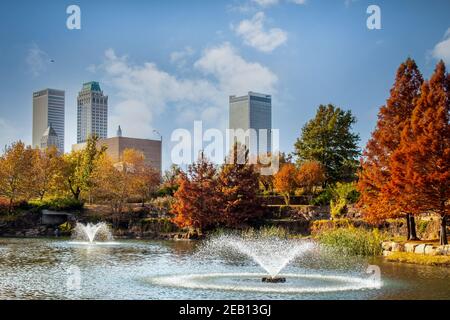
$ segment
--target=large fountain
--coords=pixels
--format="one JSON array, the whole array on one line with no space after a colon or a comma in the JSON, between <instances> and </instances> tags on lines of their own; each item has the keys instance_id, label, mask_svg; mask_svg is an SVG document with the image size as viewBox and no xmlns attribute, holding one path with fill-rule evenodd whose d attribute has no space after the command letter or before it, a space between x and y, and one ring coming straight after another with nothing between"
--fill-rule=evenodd
<instances>
[{"instance_id":1,"label":"large fountain","mask_svg":"<svg viewBox=\"0 0 450 320\"><path fill-rule=\"evenodd\" d=\"M281 239L277 237L264 237L258 236L250 239L237 236L223 235L212 239L207 244L207 250L211 250L217 253L226 255L231 253L242 254L248 257L258 264L263 269L267 272L267 276L262 278L263 282L281 283L287 280L283 277L277 277L280 273L290 262L314 249L316 247L314 242L308 241Z\"/></svg>"},{"instance_id":2,"label":"large fountain","mask_svg":"<svg viewBox=\"0 0 450 320\"><path fill-rule=\"evenodd\" d=\"M297 239L288 239L276 237L256 235L252 236L226 235L220 235L210 239L202 246L198 253L198 260L204 261L210 260L209 269L215 271L190 274L180 274L151 277L150 282L158 285L183 288L234 291L285 294L305 294L375 289L380 288L381 282L379 278L374 278L362 273L365 269L360 269L356 272L339 272L308 266L326 259L328 253L315 242L311 240ZM255 265L266 273L252 272ZM283 272L289 268L288 274ZM247 261L253 264L248 266Z\"/></svg>"},{"instance_id":3,"label":"large fountain","mask_svg":"<svg viewBox=\"0 0 450 320\"><path fill-rule=\"evenodd\" d=\"M92 244L97 243L103 243L101 244L111 243L112 240L114 240L112 234L108 225L104 221L96 224L88 223L87 224L77 223L72 233L72 239L78 243Z\"/></svg>"}]
</instances>

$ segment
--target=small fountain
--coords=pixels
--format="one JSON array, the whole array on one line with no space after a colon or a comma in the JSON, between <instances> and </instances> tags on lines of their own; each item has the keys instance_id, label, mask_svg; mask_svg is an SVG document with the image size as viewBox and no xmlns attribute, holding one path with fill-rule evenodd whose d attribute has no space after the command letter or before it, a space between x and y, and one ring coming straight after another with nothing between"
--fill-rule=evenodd
<instances>
[{"instance_id":1,"label":"small fountain","mask_svg":"<svg viewBox=\"0 0 450 320\"><path fill-rule=\"evenodd\" d=\"M72 234L72 239L79 241L85 241L89 244L97 243L98 240L103 242L108 241L112 241L113 237L107 224L102 222L96 224L88 223L87 224L77 223Z\"/></svg>"},{"instance_id":2,"label":"small fountain","mask_svg":"<svg viewBox=\"0 0 450 320\"><path fill-rule=\"evenodd\" d=\"M262 278L262 282L273 283L282 283L286 282L286 278L282 277L277 277L280 273L290 262L299 257L314 249L315 245L312 241L282 239L275 237L259 237L248 239L241 237L226 235L211 239L206 246L219 252L225 252L234 251L234 253L243 254L253 260L267 272L268 276Z\"/></svg>"}]
</instances>

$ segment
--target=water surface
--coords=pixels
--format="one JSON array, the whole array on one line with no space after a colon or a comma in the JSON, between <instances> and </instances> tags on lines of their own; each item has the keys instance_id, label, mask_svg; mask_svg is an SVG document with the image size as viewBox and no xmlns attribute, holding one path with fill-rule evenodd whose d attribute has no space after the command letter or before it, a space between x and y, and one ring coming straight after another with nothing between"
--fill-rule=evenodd
<instances>
[{"instance_id":1,"label":"water surface","mask_svg":"<svg viewBox=\"0 0 450 320\"><path fill-rule=\"evenodd\" d=\"M318 255L315 251L292 262L280 273L288 278L286 284L262 284L260 279L264 271L253 261L241 256L223 257L200 253L198 249L202 244L198 242L170 241L118 241L102 245L87 245L83 243L74 243L69 240L39 239L16 239L2 238L0 242L0 299L259 299L446 299L450 299L450 268L422 266L384 262L382 258L368 259L327 255ZM366 269L368 265L376 265L380 268L382 285L378 288L357 289L358 279L367 280ZM351 283L355 289L339 290ZM79 271L80 277L79 287L74 279ZM319 288L336 288L325 292Z\"/></svg>"}]
</instances>

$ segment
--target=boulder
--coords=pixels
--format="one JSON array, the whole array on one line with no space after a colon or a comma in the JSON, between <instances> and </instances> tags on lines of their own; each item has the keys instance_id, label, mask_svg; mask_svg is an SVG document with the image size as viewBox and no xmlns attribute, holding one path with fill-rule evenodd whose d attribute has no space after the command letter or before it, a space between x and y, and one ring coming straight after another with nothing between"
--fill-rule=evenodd
<instances>
[{"instance_id":1,"label":"boulder","mask_svg":"<svg viewBox=\"0 0 450 320\"><path fill-rule=\"evenodd\" d=\"M443 246L438 246L436 249L436 255L450 255L450 245L441 245Z\"/></svg>"},{"instance_id":2,"label":"boulder","mask_svg":"<svg viewBox=\"0 0 450 320\"><path fill-rule=\"evenodd\" d=\"M400 243L392 242L392 247L391 251L394 252L403 252L404 250L404 245Z\"/></svg>"},{"instance_id":3,"label":"boulder","mask_svg":"<svg viewBox=\"0 0 450 320\"><path fill-rule=\"evenodd\" d=\"M424 251L425 254L428 255L436 255L436 248L432 245L426 245Z\"/></svg>"},{"instance_id":4,"label":"boulder","mask_svg":"<svg viewBox=\"0 0 450 320\"><path fill-rule=\"evenodd\" d=\"M428 245L424 244L420 244L416 246L415 245L414 252L414 253L421 254L425 254L425 247Z\"/></svg>"},{"instance_id":5,"label":"boulder","mask_svg":"<svg viewBox=\"0 0 450 320\"><path fill-rule=\"evenodd\" d=\"M386 251L390 251L392 250L392 246L393 242L389 241L384 241L386 242L382 242L382 249Z\"/></svg>"},{"instance_id":6,"label":"boulder","mask_svg":"<svg viewBox=\"0 0 450 320\"><path fill-rule=\"evenodd\" d=\"M415 251L415 247L417 246L417 244L411 243L406 243L404 246L405 252L412 253L416 252Z\"/></svg>"}]
</instances>

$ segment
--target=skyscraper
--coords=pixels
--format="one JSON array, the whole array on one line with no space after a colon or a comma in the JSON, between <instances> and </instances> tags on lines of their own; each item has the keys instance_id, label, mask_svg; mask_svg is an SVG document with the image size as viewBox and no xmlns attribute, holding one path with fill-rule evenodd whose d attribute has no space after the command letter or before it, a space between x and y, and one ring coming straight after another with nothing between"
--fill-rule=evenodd
<instances>
[{"instance_id":1,"label":"skyscraper","mask_svg":"<svg viewBox=\"0 0 450 320\"><path fill-rule=\"evenodd\" d=\"M59 139L57 134L51 124L50 125L44 133L41 139L40 149L45 149L54 146L58 148L59 143Z\"/></svg>"},{"instance_id":2,"label":"skyscraper","mask_svg":"<svg viewBox=\"0 0 450 320\"><path fill-rule=\"evenodd\" d=\"M248 148L250 148L250 152L258 154L272 151L271 150L272 110L271 96L252 92L249 92L247 95L239 97L234 96L230 96L229 101L229 129L233 129L236 130L241 129L245 131L251 129L255 130L256 135L256 139L249 136L246 139L245 143ZM231 142L233 145L236 140L232 138Z\"/></svg>"},{"instance_id":3,"label":"skyscraper","mask_svg":"<svg viewBox=\"0 0 450 320\"><path fill-rule=\"evenodd\" d=\"M45 89L33 93L33 113L32 144L34 148L41 148L41 140L47 129L51 126L58 136L58 149L62 154L64 151L64 141L65 119L65 92L61 90L49 89Z\"/></svg>"},{"instance_id":4,"label":"skyscraper","mask_svg":"<svg viewBox=\"0 0 450 320\"><path fill-rule=\"evenodd\" d=\"M82 90L79 92L77 100L77 143L85 142L91 135L96 135L100 138L107 138L108 108L108 96L105 96L102 91L98 82L90 82L83 84Z\"/></svg>"}]
</instances>

